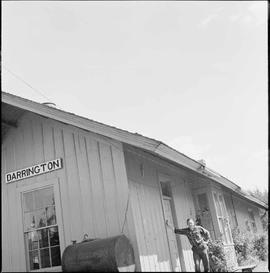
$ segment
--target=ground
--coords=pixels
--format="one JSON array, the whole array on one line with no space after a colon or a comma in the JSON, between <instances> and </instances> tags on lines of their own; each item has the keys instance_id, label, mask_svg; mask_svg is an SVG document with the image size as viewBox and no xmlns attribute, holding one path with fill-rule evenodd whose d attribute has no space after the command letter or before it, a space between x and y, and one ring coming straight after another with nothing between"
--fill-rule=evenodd
<instances>
[{"instance_id":1,"label":"ground","mask_svg":"<svg viewBox=\"0 0 270 273\"><path fill-rule=\"evenodd\" d=\"M268 261L260 261L258 265L253 271L254 272L269 272L268 263Z\"/></svg>"}]
</instances>

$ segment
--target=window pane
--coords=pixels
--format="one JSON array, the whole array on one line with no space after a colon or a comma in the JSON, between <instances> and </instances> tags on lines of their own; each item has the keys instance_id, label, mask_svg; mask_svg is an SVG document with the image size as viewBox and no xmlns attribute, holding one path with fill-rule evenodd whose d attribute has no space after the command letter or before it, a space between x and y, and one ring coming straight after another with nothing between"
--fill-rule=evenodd
<instances>
[{"instance_id":1,"label":"window pane","mask_svg":"<svg viewBox=\"0 0 270 273\"><path fill-rule=\"evenodd\" d=\"M47 248L43 249L40 250L41 263L41 267L43 268L47 267L50 267L50 258L49 249Z\"/></svg>"},{"instance_id":2,"label":"window pane","mask_svg":"<svg viewBox=\"0 0 270 273\"><path fill-rule=\"evenodd\" d=\"M51 244L51 246L58 245L59 245L59 239L58 228L56 227L51 227L53 228L49 228L50 246Z\"/></svg>"},{"instance_id":3,"label":"window pane","mask_svg":"<svg viewBox=\"0 0 270 273\"><path fill-rule=\"evenodd\" d=\"M26 212L33 211L34 209L34 197L33 192L27 192L29 193L24 193L23 198L23 202L24 200L23 204L24 212Z\"/></svg>"},{"instance_id":4,"label":"window pane","mask_svg":"<svg viewBox=\"0 0 270 273\"><path fill-rule=\"evenodd\" d=\"M222 214L222 215L224 218L226 214L224 213L227 211L225 211L223 199L221 195L219 195L219 200Z\"/></svg>"},{"instance_id":5,"label":"window pane","mask_svg":"<svg viewBox=\"0 0 270 273\"><path fill-rule=\"evenodd\" d=\"M29 250L33 250L38 248L38 235L36 231L33 231L26 234L26 239L28 242L28 244Z\"/></svg>"},{"instance_id":6,"label":"window pane","mask_svg":"<svg viewBox=\"0 0 270 273\"><path fill-rule=\"evenodd\" d=\"M217 212L218 216L221 216L222 215L220 206L219 202L217 198L217 196L218 195L214 194L215 204L216 202Z\"/></svg>"},{"instance_id":7,"label":"window pane","mask_svg":"<svg viewBox=\"0 0 270 273\"><path fill-rule=\"evenodd\" d=\"M35 191L35 208L38 209L44 208L48 206L54 205L54 203L53 188L52 187L48 188L42 189Z\"/></svg>"},{"instance_id":8,"label":"window pane","mask_svg":"<svg viewBox=\"0 0 270 273\"><path fill-rule=\"evenodd\" d=\"M42 248L47 247L49 246L48 239L48 229L43 229L38 231L39 239L39 247Z\"/></svg>"},{"instance_id":9,"label":"window pane","mask_svg":"<svg viewBox=\"0 0 270 273\"><path fill-rule=\"evenodd\" d=\"M224 220L224 229L225 233L226 243L231 243L230 237L230 233L228 224L227 223L225 218Z\"/></svg>"},{"instance_id":10,"label":"window pane","mask_svg":"<svg viewBox=\"0 0 270 273\"><path fill-rule=\"evenodd\" d=\"M161 183L162 195L166 196L171 197L171 195L170 184L167 182L159 182Z\"/></svg>"},{"instance_id":11,"label":"window pane","mask_svg":"<svg viewBox=\"0 0 270 273\"><path fill-rule=\"evenodd\" d=\"M55 207L53 206L46 208L47 222L48 226L53 225L57 224L56 223L56 216Z\"/></svg>"},{"instance_id":12,"label":"window pane","mask_svg":"<svg viewBox=\"0 0 270 273\"><path fill-rule=\"evenodd\" d=\"M42 209L35 212L36 227L38 228L47 226L46 225L46 214L45 209Z\"/></svg>"},{"instance_id":13,"label":"window pane","mask_svg":"<svg viewBox=\"0 0 270 273\"><path fill-rule=\"evenodd\" d=\"M206 193L202 193L204 194L198 194L198 200L199 206L201 211L204 212L209 210L208 207L208 201Z\"/></svg>"},{"instance_id":14,"label":"window pane","mask_svg":"<svg viewBox=\"0 0 270 273\"><path fill-rule=\"evenodd\" d=\"M35 227L36 229L36 224L34 223L36 223L34 215L34 213L30 212L32 213L25 213L24 216L24 227L25 231L29 231L34 229Z\"/></svg>"},{"instance_id":15,"label":"window pane","mask_svg":"<svg viewBox=\"0 0 270 273\"><path fill-rule=\"evenodd\" d=\"M52 262L52 266L57 266L61 264L60 248L61 247L52 247L51 250L51 256Z\"/></svg>"},{"instance_id":16,"label":"window pane","mask_svg":"<svg viewBox=\"0 0 270 273\"><path fill-rule=\"evenodd\" d=\"M227 240L226 233L224 225L223 220L222 218L219 218L219 224L220 230L222 234L222 238L225 243L227 243Z\"/></svg>"},{"instance_id":17,"label":"window pane","mask_svg":"<svg viewBox=\"0 0 270 273\"><path fill-rule=\"evenodd\" d=\"M29 257L30 267L31 270L38 269L40 268L39 260L38 251L33 251L29 253Z\"/></svg>"}]
</instances>

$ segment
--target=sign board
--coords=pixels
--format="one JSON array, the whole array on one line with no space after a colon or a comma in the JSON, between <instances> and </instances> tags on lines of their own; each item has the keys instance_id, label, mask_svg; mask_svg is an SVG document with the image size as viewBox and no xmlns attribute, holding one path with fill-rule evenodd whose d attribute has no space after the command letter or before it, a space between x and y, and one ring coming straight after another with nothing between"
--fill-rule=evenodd
<instances>
[{"instance_id":1,"label":"sign board","mask_svg":"<svg viewBox=\"0 0 270 273\"><path fill-rule=\"evenodd\" d=\"M6 181L6 183L9 183L28 178L42 174L54 171L62 168L63 164L62 163L62 159L60 158L58 159L52 160L47 162L36 165L22 169L8 173L5 175Z\"/></svg>"}]
</instances>

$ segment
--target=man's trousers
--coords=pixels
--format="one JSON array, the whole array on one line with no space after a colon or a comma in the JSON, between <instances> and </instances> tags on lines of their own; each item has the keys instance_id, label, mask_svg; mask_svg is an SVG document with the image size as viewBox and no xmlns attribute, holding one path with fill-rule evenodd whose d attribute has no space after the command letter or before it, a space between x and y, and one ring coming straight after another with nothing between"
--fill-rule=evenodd
<instances>
[{"instance_id":1,"label":"man's trousers","mask_svg":"<svg viewBox=\"0 0 270 273\"><path fill-rule=\"evenodd\" d=\"M204 272L209 272L210 267L209 264L208 248L207 245L204 244L198 247L192 247L193 252L193 256L195 267L195 272L201 272L200 269L200 263L202 259L204 270Z\"/></svg>"}]
</instances>

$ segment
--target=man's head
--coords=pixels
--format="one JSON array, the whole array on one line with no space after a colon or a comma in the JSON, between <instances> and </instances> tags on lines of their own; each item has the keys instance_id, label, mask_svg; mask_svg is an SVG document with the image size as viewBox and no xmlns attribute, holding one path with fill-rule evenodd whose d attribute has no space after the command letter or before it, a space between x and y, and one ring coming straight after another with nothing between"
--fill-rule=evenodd
<instances>
[{"instance_id":1,"label":"man's head","mask_svg":"<svg viewBox=\"0 0 270 273\"><path fill-rule=\"evenodd\" d=\"M193 219L192 218L188 218L187 220L187 224L190 230L193 230L195 226L195 223Z\"/></svg>"}]
</instances>

